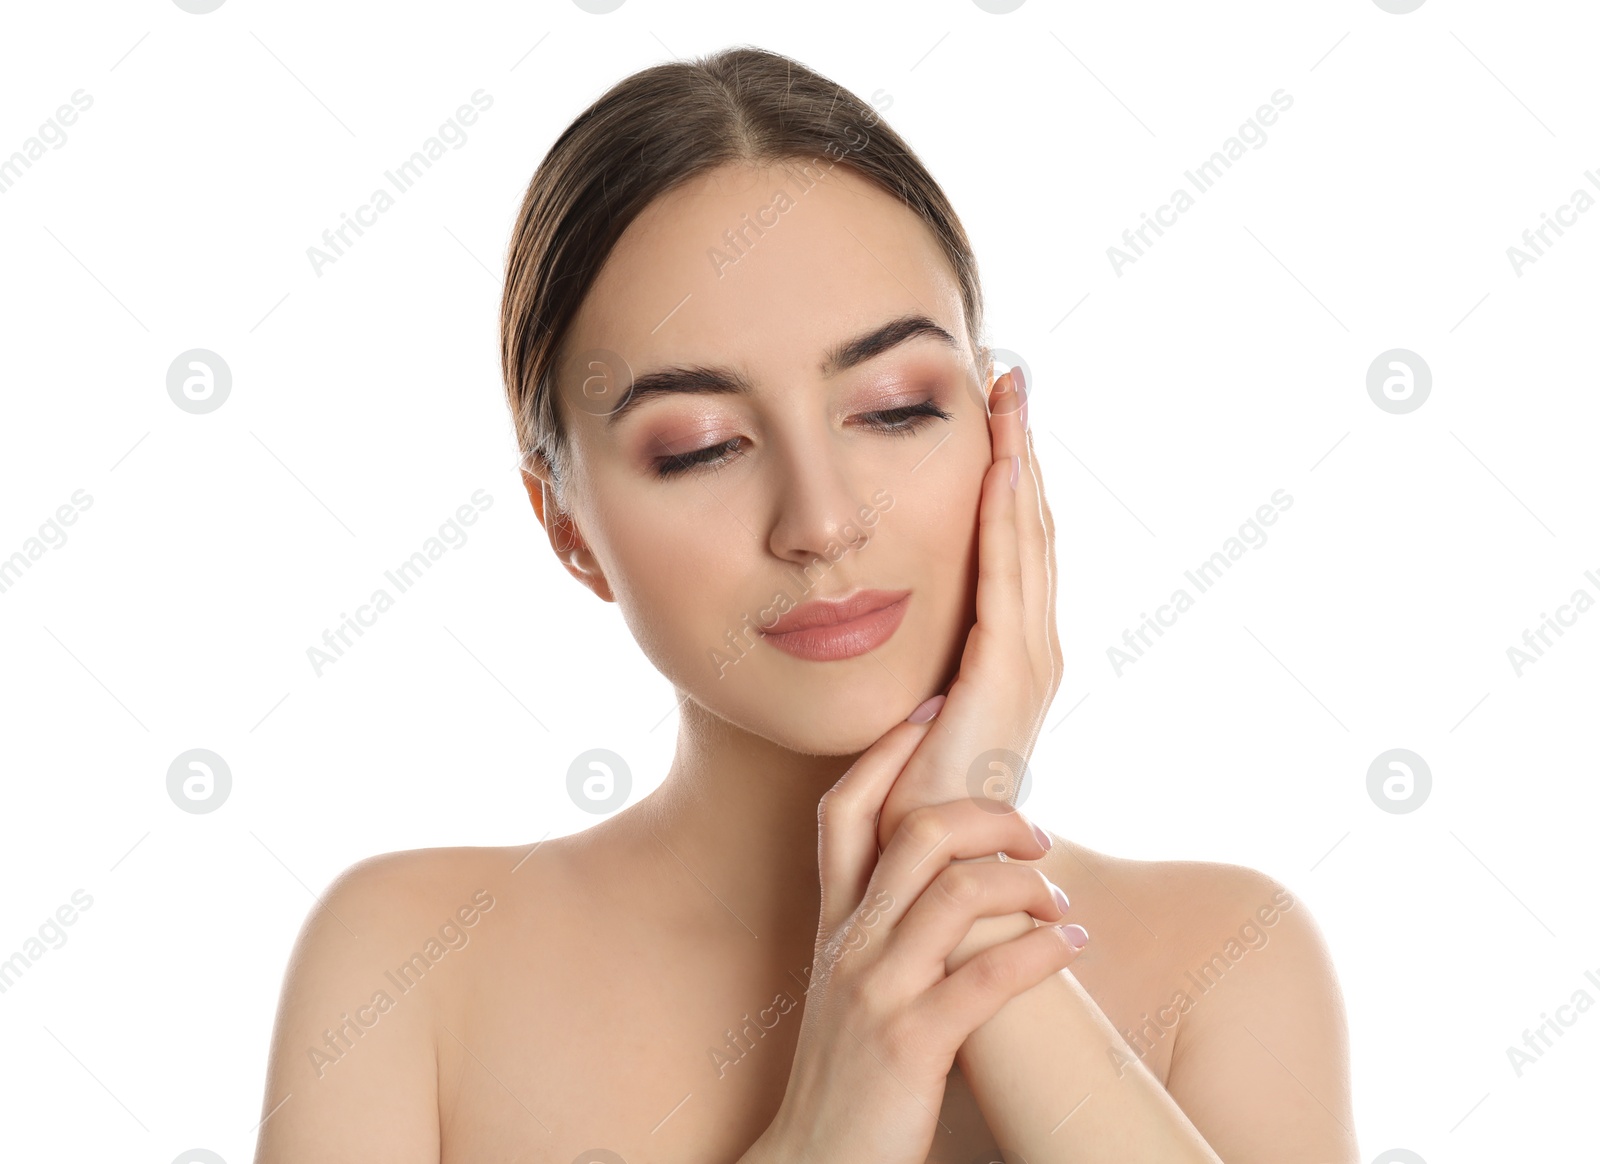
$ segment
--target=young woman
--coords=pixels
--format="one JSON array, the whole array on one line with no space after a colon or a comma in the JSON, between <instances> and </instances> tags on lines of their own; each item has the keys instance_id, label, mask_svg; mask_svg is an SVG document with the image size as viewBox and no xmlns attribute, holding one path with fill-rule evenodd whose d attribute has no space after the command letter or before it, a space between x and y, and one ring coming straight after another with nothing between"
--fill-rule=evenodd
<instances>
[{"instance_id":1,"label":"young woman","mask_svg":"<svg viewBox=\"0 0 1600 1164\"><path fill-rule=\"evenodd\" d=\"M286 978L271 1056L257 1164L530 1164L732 1162L1202 1161L1256 1164L1355 1160L1342 1001L1322 939L1306 908L1268 876L1235 865L1119 860L1042 831L1015 808L1018 777L1060 678L1051 523L1031 442L1020 373L992 377L975 261L955 212L917 158L865 102L785 56L744 48L645 70L616 85L565 130L533 176L511 244L502 315L503 367L533 508L565 570L619 613L681 699L676 758L657 790L582 833L516 848L433 849L372 857L343 873L305 923Z\"/></svg>"}]
</instances>

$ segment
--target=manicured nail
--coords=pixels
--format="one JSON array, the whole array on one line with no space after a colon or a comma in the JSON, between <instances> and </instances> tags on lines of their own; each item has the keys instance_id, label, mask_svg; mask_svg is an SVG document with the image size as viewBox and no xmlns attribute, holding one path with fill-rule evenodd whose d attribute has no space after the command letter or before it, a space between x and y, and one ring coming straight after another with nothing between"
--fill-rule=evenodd
<instances>
[{"instance_id":1,"label":"manicured nail","mask_svg":"<svg viewBox=\"0 0 1600 1164\"><path fill-rule=\"evenodd\" d=\"M1012 457L1012 469L1010 479L1010 486L1014 491L1018 486L1020 475L1020 457L1014 454Z\"/></svg>"},{"instance_id":2,"label":"manicured nail","mask_svg":"<svg viewBox=\"0 0 1600 1164\"><path fill-rule=\"evenodd\" d=\"M1065 892L1058 886L1051 884L1051 890L1052 894L1061 912L1066 913L1070 908L1070 902Z\"/></svg>"},{"instance_id":3,"label":"manicured nail","mask_svg":"<svg viewBox=\"0 0 1600 1164\"><path fill-rule=\"evenodd\" d=\"M1048 850L1052 848L1053 842L1049 835L1035 823L1029 822L1032 831L1039 843L1044 849Z\"/></svg>"},{"instance_id":4,"label":"manicured nail","mask_svg":"<svg viewBox=\"0 0 1600 1164\"><path fill-rule=\"evenodd\" d=\"M1020 420L1022 427L1026 430L1028 426L1028 412L1027 387L1023 370L1020 365L1011 368L1009 372L1011 387L1018 397L1019 403Z\"/></svg>"},{"instance_id":5,"label":"manicured nail","mask_svg":"<svg viewBox=\"0 0 1600 1164\"><path fill-rule=\"evenodd\" d=\"M1081 949L1087 944L1088 934L1082 926L1075 924L1068 924L1061 927L1070 945L1075 949Z\"/></svg>"},{"instance_id":6,"label":"manicured nail","mask_svg":"<svg viewBox=\"0 0 1600 1164\"><path fill-rule=\"evenodd\" d=\"M929 722L938 713L946 699L945 694L939 694L925 701L916 708L908 717L908 722L918 724Z\"/></svg>"}]
</instances>

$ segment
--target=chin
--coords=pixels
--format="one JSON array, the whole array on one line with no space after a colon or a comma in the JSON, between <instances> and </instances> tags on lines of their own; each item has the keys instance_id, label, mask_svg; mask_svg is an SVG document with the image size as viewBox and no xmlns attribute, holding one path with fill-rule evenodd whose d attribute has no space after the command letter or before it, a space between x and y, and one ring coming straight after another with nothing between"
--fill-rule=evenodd
<instances>
[{"instance_id":1,"label":"chin","mask_svg":"<svg viewBox=\"0 0 1600 1164\"><path fill-rule=\"evenodd\" d=\"M834 721L825 724L815 721L800 723L792 719L764 724L746 724L744 729L767 739L777 746L800 755L835 757L856 756L868 749L898 721L904 719L903 715L885 720L880 716L876 722L851 724Z\"/></svg>"},{"instance_id":2,"label":"chin","mask_svg":"<svg viewBox=\"0 0 1600 1164\"><path fill-rule=\"evenodd\" d=\"M929 687L928 694L918 694L922 688L906 671L904 685L891 673L872 659L859 660L872 671L856 670L853 683L848 675L831 670L818 670L812 682L797 684L774 676L770 671L748 673L736 694L702 690L694 694L698 701L714 714L785 749L804 755L839 756L855 755L867 749L940 687Z\"/></svg>"}]
</instances>

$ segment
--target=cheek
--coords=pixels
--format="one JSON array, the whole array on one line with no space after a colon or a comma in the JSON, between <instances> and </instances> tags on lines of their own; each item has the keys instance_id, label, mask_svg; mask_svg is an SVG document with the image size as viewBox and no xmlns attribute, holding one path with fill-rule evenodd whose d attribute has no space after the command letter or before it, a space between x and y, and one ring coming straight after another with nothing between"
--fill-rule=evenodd
<instances>
[{"instance_id":1,"label":"cheek","mask_svg":"<svg viewBox=\"0 0 1600 1164\"><path fill-rule=\"evenodd\" d=\"M924 492L916 498L917 514L915 520L922 562L922 584L938 594L941 611L959 621L975 597L978 572L978 523L984 474L991 462L987 444L981 449L967 449L938 475L920 483Z\"/></svg>"},{"instance_id":2,"label":"cheek","mask_svg":"<svg viewBox=\"0 0 1600 1164\"><path fill-rule=\"evenodd\" d=\"M936 453L896 494L896 506L883 518L917 543L921 552L931 556L926 563L935 576L948 576L949 570L935 567L936 562L954 564L975 551L983 476L990 462L986 445L982 450L963 447L948 450L952 455L941 464Z\"/></svg>"},{"instance_id":3,"label":"cheek","mask_svg":"<svg viewBox=\"0 0 1600 1164\"><path fill-rule=\"evenodd\" d=\"M739 537L702 519L693 512L666 511L642 505L610 511L594 543L623 616L645 654L666 674L679 675L722 641L726 630L739 624L740 579L748 590L749 563L739 557L747 552L748 534Z\"/></svg>"}]
</instances>

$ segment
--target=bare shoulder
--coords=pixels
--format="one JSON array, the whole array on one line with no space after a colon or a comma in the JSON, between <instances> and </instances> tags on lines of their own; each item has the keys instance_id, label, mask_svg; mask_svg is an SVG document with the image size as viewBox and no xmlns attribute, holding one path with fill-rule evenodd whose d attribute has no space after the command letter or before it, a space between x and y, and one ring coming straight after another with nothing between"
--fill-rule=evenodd
<instances>
[{"instance_id":1,"label":"bare shoulder","mask_svg":"<svg viewBox=\"0 0 1600 1164\"><path fill-rule=\"evenodd\" d=\"M291 958L289 976L298 974L306 957L348 965L382 960L404 949L427 945L436 964L458 939L454 934L477 926L482 917L502 905L514 885L520 890L538 881L548 865L550 846L521 847L437 847L381 853L358 861L340 872L309 911Z\"/></svg>"},{"instance_id":2,"label":"bare shoulder","mask_svg":"<svg viewBox=\"0 0 1600 1164\"><path fill-rule=\"evenodd\" d=\"M572 860L568 848L576 838L563 837L522 846L438 847L389 852L365 858L342 871L322 897L330 913L341 907L356 914L379 937L387 936L402 944L426 943L431 934L449 946L449 928L470 929L486 914L520 913L526 922L539 913L530 907L548 897L552 883L563 876ZM307 928L317 919L317 910L313 910Z\"/></svg>"},{"instance_id":3,"label":"bare shoulder","mask_svg":"<svg viewBox=\"0 0 1600 1164\"><path fill-rule=\"evenodd\" d=\"M549 870L553 856L561 847L559 840L518 847L439 847L388 852L360 860L342 872L331 885L327 896L342 896L358 906L374 907L392 919L427 920L459 903L456 898L493 895L525 880L535 880Z\"/></svg>"},{"instance_id":4,"label":"bare shoulder","mask_svg":"<svg viewBox=\"0 0 1600 1164\"><path fill-rule=\"evenodd\" d=\"M516 907L514 887L528 889L543 872L544 862L525 859L529 851L506 848L432 848L386 853L360 860L339 874L310 908L287 961L271 1044L256 1164L380 1158L405 1164L439 1159L437 1019L441 1000L467 960L453 954L483 932L485 916Z\"/></svg>"},{"instance_id":5,"label":"bare shoulder","mask_svg":"<svg viewBox=\"0 0 1600 1164\"><path fill-rule=\"evenodd\" d=\"M1244 949L1259 948L1274 938L1256 931L1271 930L1274 935L1292 933L1302 941L1321 938L1307 907L1285 885L1260 870L1235 864L1186 860L1140 860L1111 856L1077 844L1058 844L1040 865L1074 883L1096 901L1102 913L1112 904L1124 923L1149 927L1152 935L1176 952L1180 946L1234 944ZM1294 923L1279 926L1293 915Z\"/></svg>"},{"instance_id":6,"label":"bare shoulder","mask_svg":"<svg viewBox=\"0 0 1600 1164\"><path fill-rule=\"evenodd\" d=\"M1220 1157L1234 1163L1356 1160L1348 1069L1348 1038L1344 1002L1327 942L1307 903L1274 877L1247 866L1214 862L1129 860L1057 843L1064 850L1049 873L1076 883L1115 941L1099 952L1109 967L1124 959L1156 968L1147 1026L1131 1031L1130 1058L1140 1058L1141 1036L1172 1043L1166 1087ZM1086 923L1092 938L1085 955L1096 949L1094 924Z\"/></svg>"}]
</instances>

